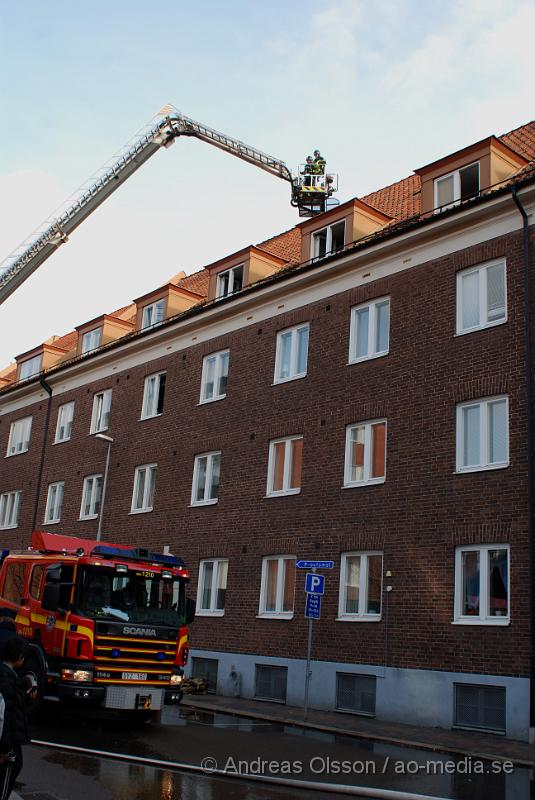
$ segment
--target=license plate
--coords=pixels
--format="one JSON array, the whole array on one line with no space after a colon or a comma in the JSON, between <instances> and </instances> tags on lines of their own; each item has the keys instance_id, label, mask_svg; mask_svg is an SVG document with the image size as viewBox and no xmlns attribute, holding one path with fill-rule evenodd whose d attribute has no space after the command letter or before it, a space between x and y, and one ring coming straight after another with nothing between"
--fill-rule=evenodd
<instances>
[{"instance_id":1,"label":"license plate","mask_svg":"<svg viewBox=\"0 0 535 800\"><path fill-rule=\"evenodd\" d=\"M147 680L147 673L124 672L122 674L122 680Z\"/></svg>"}]
</instances>

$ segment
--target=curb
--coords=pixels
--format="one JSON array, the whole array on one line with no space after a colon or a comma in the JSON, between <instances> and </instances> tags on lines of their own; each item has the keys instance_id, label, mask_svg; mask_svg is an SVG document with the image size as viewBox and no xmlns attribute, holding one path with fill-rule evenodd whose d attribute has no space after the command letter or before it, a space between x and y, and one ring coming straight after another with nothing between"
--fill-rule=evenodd
<instances>
[{"instance_id":1,"label":"curb","mask_svg":"<svg viewBox=\"0 0 535 800\"><path fill-rule=\"evenodd\" d=\"M224 707L215 704L203 703L196 705L194 700L184 699L182 705L191 708L237 716L252 719L281 723L287 725L368 740L375 741L434 752L440 752L464 756L468 756L472 758L505 762L510 762L517 766L533 769L535 765L535 752L533 760L527 760L513 756L506 756L493 753L475 751L449 745L434 744L373 733L351 730L339 727L281 716Z\"/></svg>"}]
</instances>

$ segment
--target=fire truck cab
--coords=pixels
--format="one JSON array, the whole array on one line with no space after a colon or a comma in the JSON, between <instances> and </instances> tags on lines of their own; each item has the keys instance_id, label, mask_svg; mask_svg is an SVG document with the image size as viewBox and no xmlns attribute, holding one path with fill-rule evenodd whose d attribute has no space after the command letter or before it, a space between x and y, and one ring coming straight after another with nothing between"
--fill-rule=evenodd
<instances>
[{"instance_id":1,"label":"fire truck cab","mask_svg":"<svg viewBox=\"0 0 535 800\"><path fill-rule=\"evenodd\" d=\"M0 564L0 605L15 610L17 632L28 641L30 651L23 668L38 688L39 702L44 699L90 704L120 711L136 712L145 716L161 709L163 703L180 703L184 667L188 658L188 625L194 618L194 603L185 597L189 574L183 561L174 555L154 553L145 548L106 543L41 532L33 532L31 548L15 555L4 550Z\"/></svg>"}]
</instances>

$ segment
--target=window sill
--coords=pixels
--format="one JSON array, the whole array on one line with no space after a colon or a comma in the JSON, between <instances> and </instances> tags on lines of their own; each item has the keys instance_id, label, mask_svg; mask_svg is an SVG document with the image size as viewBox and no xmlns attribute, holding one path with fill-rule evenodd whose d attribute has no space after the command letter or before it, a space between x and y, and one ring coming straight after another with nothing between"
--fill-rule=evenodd
<instances>
[{"instance_id":1,"label":"window sill","mask_svg":"<svg viewBox=\"0 0 535 800\"><path fill-rule=\"evenodd\" d=\"M454 336L457 337L468 335L472 333L491 328L504 324L508 321L506 316L505 318L487 323L483 325L462 330L457 330Z\"/></svg>"},{"instance_id":2,"label":"window sill","mask_svg":"<svg viewBox=\"0 0 535 800\"><path fill-rule=\"evenodd\" d=\"M226 399L227 395L225 394L223 395L204 400L200 400L197 404L197 406L201 406L208 405L212 403L217 402L221 400Z\"/></svg>"},{"instance_id":3,"label":"window sill","mask_svg":"<svg viewBox=\"0 0 535 800\"><path fill-rule=\"evenodd\" d=\"M505 463L493 464L484 466L462 467L455 470L453 474L457 474L457 475L469 473L490 471L495 470L505 469L509 467L510 463L509 462Z\"/></svg>"},{"instance_id":4,"label":"window sill","mask_svg":"<svg viewBox=\"0 0 535 800\"><path fill-rule=\"evenodd\" d=\"M213 499L205 501L194 502L190 503L190 508L194 508L206 506L214 505L218 503L218 498L214 499Z\"/></svg>"},{"instance_id":5,"label":"window sill","mask_svg":"<svg viewBox=\"0 0 535 800\"><path fill-rule=\"evenodd\" d=\"M18 523L14 525L9 525L0 527L0 531L16 529L18 527Z\"/></svg>"},{"instance_id":6,"label":"window sill","mask_svg":"<svg viewBox=\"0 0 535 800\"><path fill-rule=\"evenodd\" d=\"M260 613L256 615L256 619L267 619L288 620L292 620L294 616L294 612L286 612L284 613Z\"/></svg>"},{"instance_id":7,"label":"window sill","mask_svg":"<svg viewBox=\"0 0 535 800\"><path fill-rule=\"evenodd\" d=\"M223 617L225 612L222 610L216 610L212 611L204 610L196 610L195 617Z\"/></svg>"},{"instance_id":8,"label":"window sill","mask_svg":"<svg viewBox=\"0 0 535 800\"><path fill-rule=\"evenodd\" d=\"M364 615L362 616L354 615L337 616L335 620L337 622L381 622L381 615Z\"/></svg>"},{"instance_id":9,"label":"window sill","mask_svg":"<svg viewBox=\"0 0 535 800\"><path fill-rule=\"evenodd\" d=\"M65 439L59 440L55 440L53 443L53 445L55 445L68 442L69 440L70 442L70 437Z\"/></svg>"},{"instance_id":10,"label":"window sill","mask_svg":"<svg viewBox=\"0 0 535 800\"><path fill-rule=\"evenodd\" d=\"M468 625L483 626L506 626L510 625L510 617L496 617L494 618L490 618L482 619L476 618L456 619L451 622L452 625L457 625L464 626Z\"/></svg>"},{"instance_id":11,"label":"window sill","mask_svg":"<svg viewBox=\"0 0 535 800\"><path fill-rule=\"evenodd\" d=\"M367 356L360 357L355 359L351 359L347 362L347 366L350 366L354 364L358 364L364 362L378 359L389 355L389 350L386 351Z\"/></svg>"},{"instance_id":12,"label":"window sill","mask_svg":"<svg viewBox=\"0 0 535 800\"><path fill-rule=\"evenodd\" d=\"M109 427L105 427L107 428L100 429L98 430L90 431L88 435L90 436L94 436L97 434L102 433L106 433L109 429Z\"/></svg>"},{"instance_id":13,"label":"window sill","mask_svg":"<svg viewBox=\"0 0 535 800\"><path fill-rule=\"evenodd\" d=\"M45 521L44 520L43 525L48 525L59 524L60 520L61 519L56 519L58 520Z\"/></svg>"},{"instance_id":14,"label":"window sill","mask_svg":"<svg viewBox=\"0 0 535 800\"><path fill-rule=\"evenodd\" d=\"M307 377L307 372L302 374L298 374L287 378L275 379L271 385L271 386L275 386L291 382L295 380L303 379Z\"/></svg>"},{"instance_id":15,"label":"window sill","mask_svg":"<svg viewBox=\"0 0 535 800\"><path fill-rule=\"evenodd\" d=\"M146 513L149 513L153 511L153 507L149 507L151 508L135 509L131 510L128 515L134 515Z\"/></svg>"},{"instance_id":16,"label":"window sill","mask_svg":"<svg viewBox=\"0 0 535 800\"><path fill-rule=\"evenodd\" d=\"M138 421L144 421L156 418L163 416L163 412L143 417L140 417Z\"/></svg>"},{"instance_id":17,"label":"window sill","mask_svg":"<svg viewBox=\"0 0 535 800\"><path fill-rule=\"evenodd\" d=\"M340 488L345 489L359 488L372 485L377 485L384 484L387 478L383 477L383 478L372 479L367 481L363 481L345 484Z\"/></svg>"},{"instance_id":18,"label":"window sill","mask_svg":"<svg viewBox=\"0 0 535 800\"><path fill-rule=\"evenodd\" d=\"M92 515L85 516L83 517L79 517L79 521L86 521L93 520L98 518L98 514L94 514Z\"/></svg>"},{"instance_id":19,"label":"window sill","mask_svg":"<svg viewBox=\"0 0 535 800\"><path fill-rule=\"evenodd\" d=\"M17 456L25 453L28 452L29 448L26 448L26 449L13 453L6 453L5 458L8 458Z\"/></svg>"},{"instance_id":20,"label":"window sill","mask_svg":"<svg viewBox=\"0 0 535 800\"><path fill-rule=\"evenodd\" d=\"M265 495L265 498L268 499L279 497L294 495L297 495L301 493L301 488L297 488L295 489L291 489L283 491L275 492L270 492Z\"/></svg>"}]
</instances>

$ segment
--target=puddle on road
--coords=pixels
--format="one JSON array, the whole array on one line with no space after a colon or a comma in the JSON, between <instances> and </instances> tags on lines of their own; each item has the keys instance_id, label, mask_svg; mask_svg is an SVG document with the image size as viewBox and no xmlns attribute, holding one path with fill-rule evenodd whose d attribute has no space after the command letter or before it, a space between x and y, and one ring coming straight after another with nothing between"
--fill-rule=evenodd
<instances>
[{"instance_id":1,"label":"puddle on road","mask_svg":"<svg viewBox=\"0 0 535 800\"><path fill-rule=\"evenodd\" d=\"M210 755L217 755L223 767L225 754L231 753L237 760L259 753L267 758L300 759L306 767L300 772L286 774L289 778L385 787L461 800L529 800L533 787L530 770L516 766L509 775L493 762L464 758L444 753L420 750L284 724L238 717L226 714L177 708L163 711L162 725L142 725L135 727L121 721L68 715L34 734L34 738L80 744L84 747L170 761L179 760L199 765L208 741L219 747L219 752L207 751ZM164 784L178 789L180 800L213 800L233 797L237 800L281 796L251 785L238 783L229 794L233 781L171 772L165 774L160 770L113 761L98 761L99 779L108 787L113 776L128 775L127 787L130 792L142 775L155 774L150 780L151 794L144 794L141 784L134 794L120 794L117 786L111 796L120 800L172 799L174 795L164 793ZM86 775L85 769L95 769L86 758L54 752L46 756L65 767ZM370 764L372 771L361 772L353 766L347 773L332 771L329 760L339 759L352 764ZM329 768L311 775L310 762L323 757ZM404 772L395 772L396 763L405 768ZM188 794L191 786L195 786L195 793ZM189 746L184 749L184 740Z\"/></svg>"}]
</instances>

